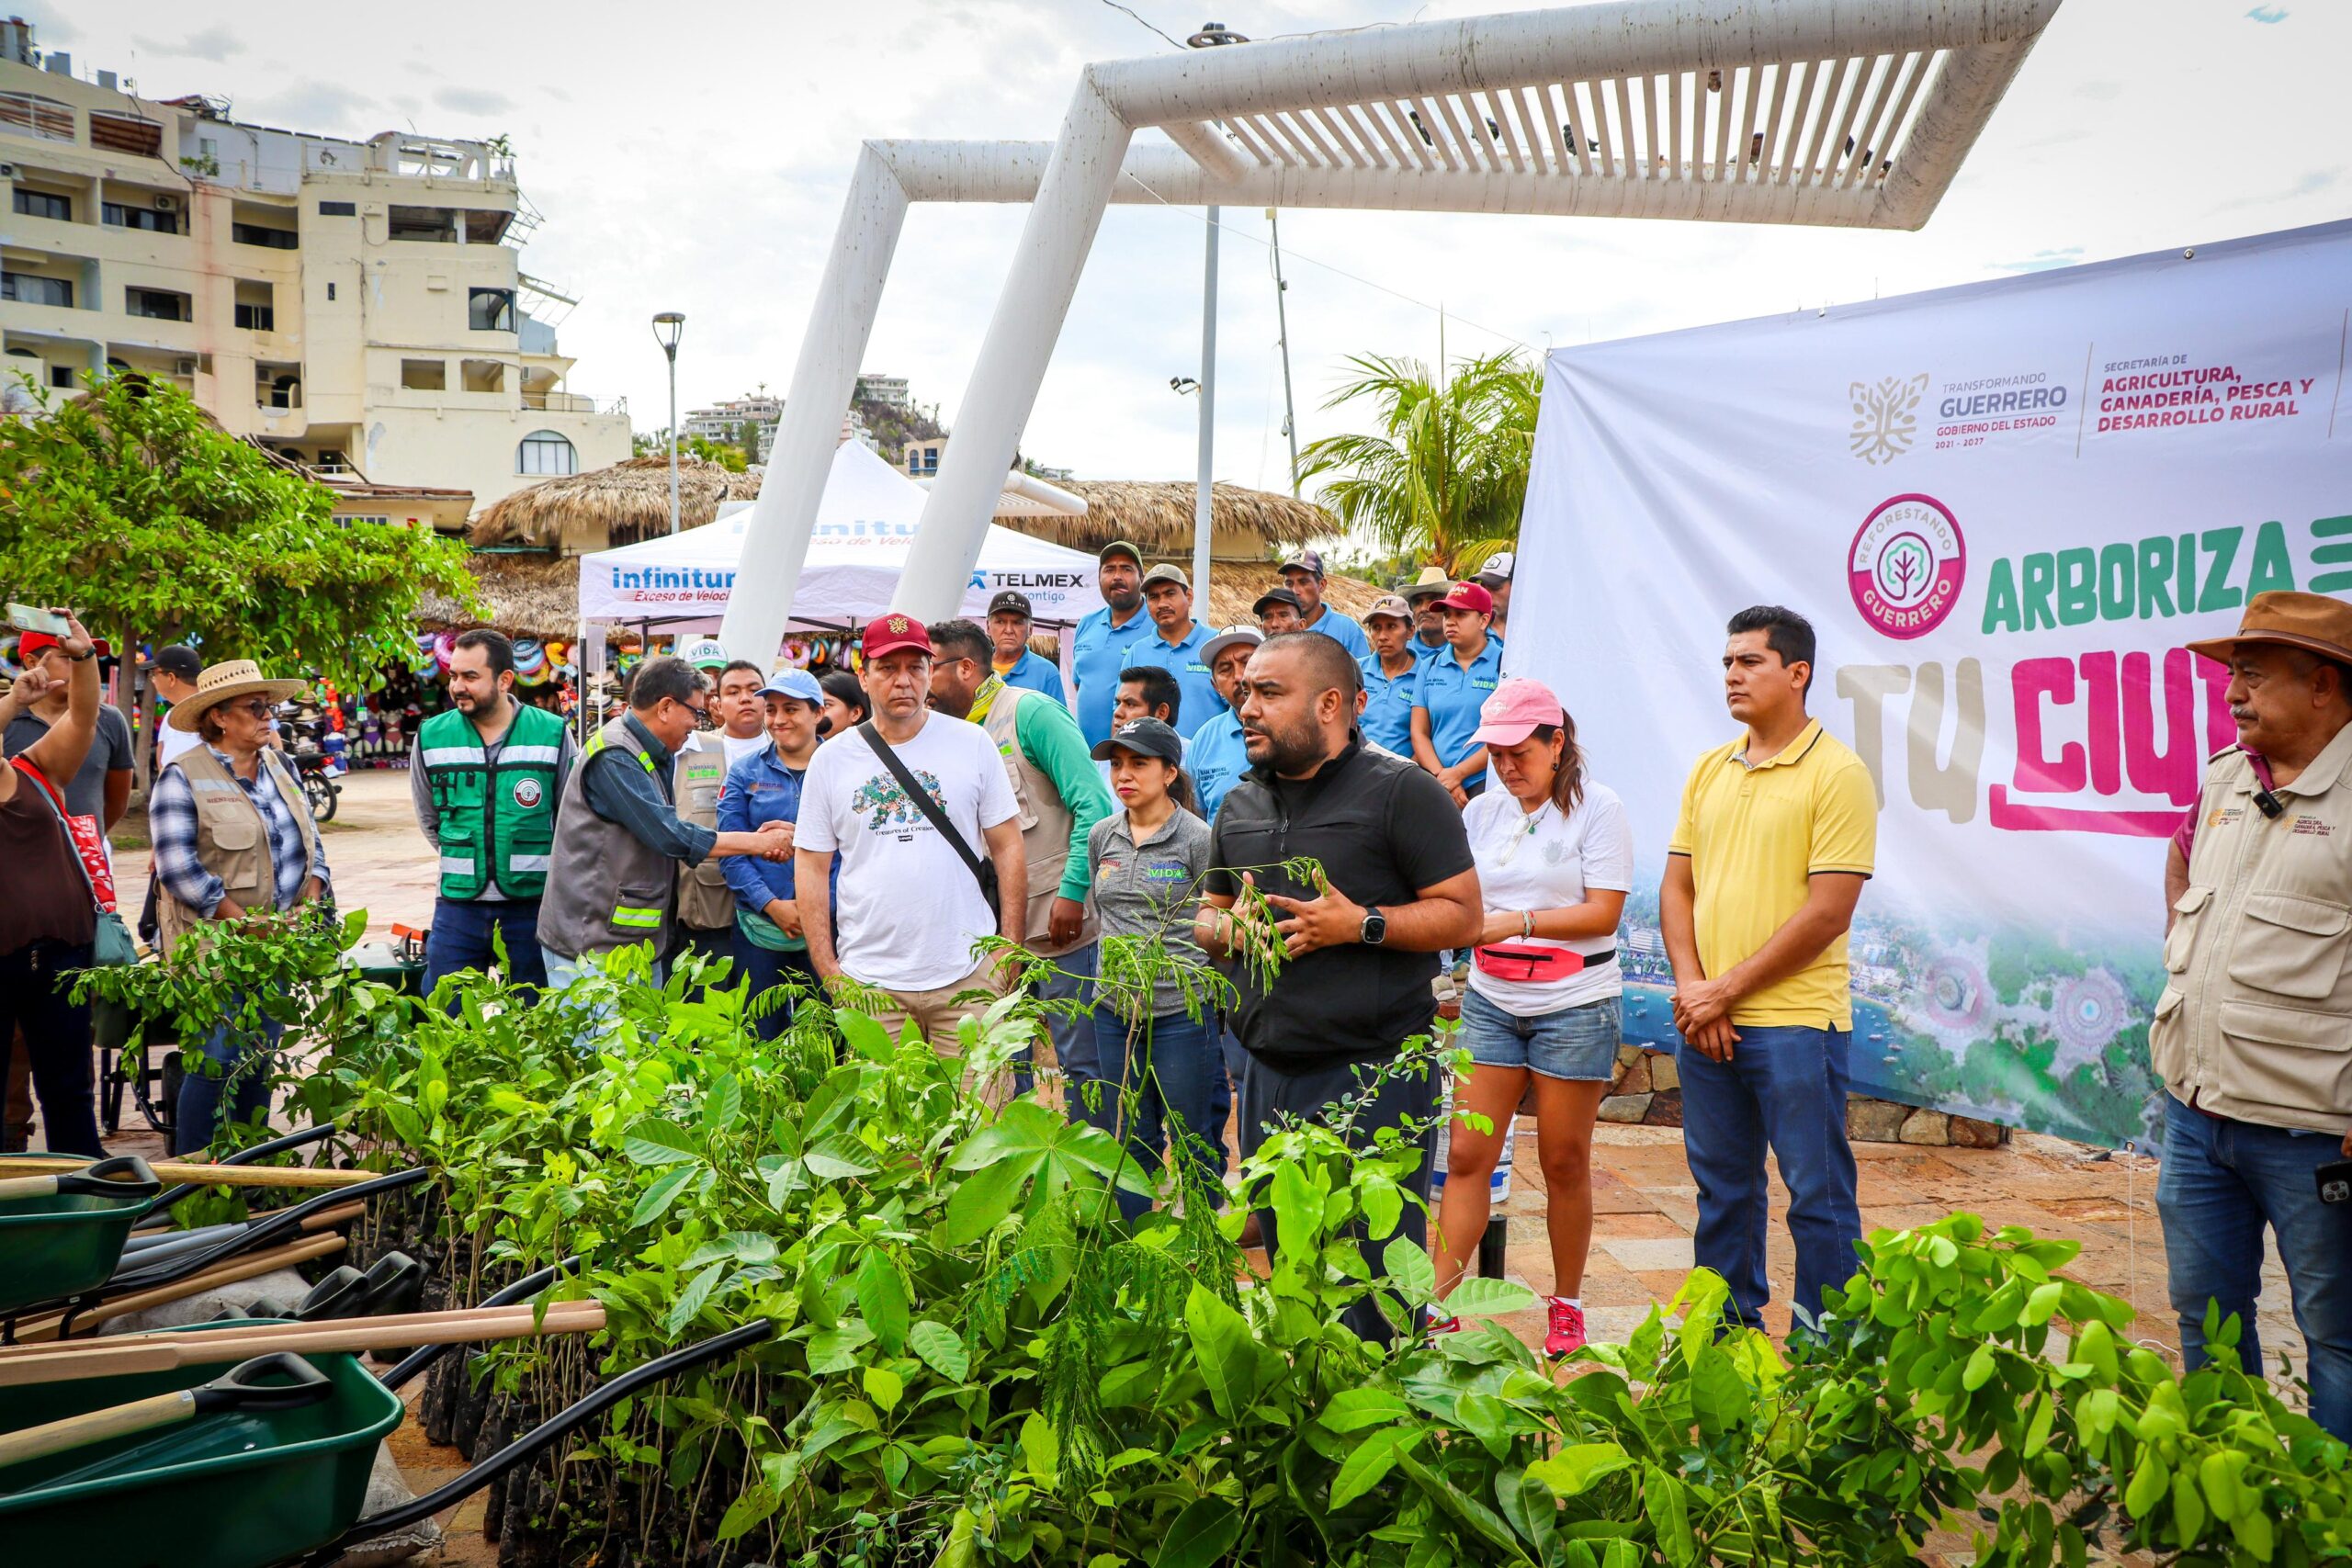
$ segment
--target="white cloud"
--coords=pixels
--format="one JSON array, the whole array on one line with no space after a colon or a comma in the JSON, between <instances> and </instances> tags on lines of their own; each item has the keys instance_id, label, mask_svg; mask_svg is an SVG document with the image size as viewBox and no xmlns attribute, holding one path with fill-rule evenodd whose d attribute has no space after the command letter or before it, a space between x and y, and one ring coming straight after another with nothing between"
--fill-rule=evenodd
<instances>
[{"instance_id":1,"label":"white cloud","mask_svg":"<svg viewBox=\"0 0 2352 1568\"><path fill-rule=\"evenodd\" d=\"M243 50L243 44L229 28L216 24L195 32L177 41L140 37L132 40L139 49L153 53L221 63Z\"/></svg>"},{"instance_id":2,"label":"white cloud","mask_svg":"<svg viewBox=\"0 0 2352 1568\"><path fill-rule=\"evenodd\" d=\"M859 140L872 136L1051 139L1084 63L1168 51L1135 22L1094 0L865 0L848 11L713 0L656 18L616 0L584 0L552 28L537 7L482 4L421 51L364 8L313 7L297 28L263 0L218 0L205 25L266 43L288 69L266 71L251 52L139 73L151 96L219 91L263 122L363 136L386 128L415 68L440 85L439 109L402 109L427 133L514 131L524 189L548 219L525 254L526 269L583 298L560 332L578 391L629 398L642 425L660 423L666 383L647 319L669 308L690 316L678 368L686 404L788 382ZM2094 260L2319 221L2339 209L2336 62L2352 57L2352 6L2296 7L2295 28L2246 26L2240 8L2185 0L2065 0L1926 229L1905 233L1588 220L1285 212L1290 333L1302 442L1349 425L1318 407L1351 352L1436 355L1441 302L1449 353L1486 352L1510 339L1563 345L1976 280L2019 265ZM1198 213L1123 205L1108 213L1021 443L1025 455L1096 477L1170 478L1193 472L1194 401L1168 392L1170 375L1197 375L1202 227ZM866 365L901 374L952 420L1021 232L1022 209L920 208L909 217ZM1262 214L1227 211L1220 323L1217 468L1222 478L1280 487L1282 394ZM1260 0L1246 17L1157 0L1129 2L1179 37L1213 14L1256 36L1525 7L1537 0ZM77 64L115 66L139 37L182 37L189 13L168 0L113 0L78 14ZM2262 106L2251 130L2215 114L2249 102ZM45 42L64 37L36 15Z\"/></svg>"},{"instance_id":3,"label":"white cloud","mask_svg":"<svg viewBox=\"0 0 2352 1568\"><path fill-rule=\"evenodd\" d=\"M434 101L438 107L458 114L477 117L509 113L517 106L504 94L491 90L451 86L442 88L434 94Z\"/></svg>"}]
</instances>

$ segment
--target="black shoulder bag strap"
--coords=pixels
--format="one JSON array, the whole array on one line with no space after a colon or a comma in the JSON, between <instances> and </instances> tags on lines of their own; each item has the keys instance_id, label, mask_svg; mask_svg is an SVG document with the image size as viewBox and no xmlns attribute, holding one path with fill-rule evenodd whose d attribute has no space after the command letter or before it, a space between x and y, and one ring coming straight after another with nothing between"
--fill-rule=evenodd
<instances>
[{"instance_id":1,"label":"black shoulder bag strap","mask_svg":"<svg viewBox=\"0 0 2352 1568\"><path fill-rule=\"evenodd\" d=\"M888 769L909 798L959 854L978 882L992 914L1001 918L1001 899L997 872L992 861L977 853L928 791L922 788L900 758L881 736L871 719L860 724L857 730Z\"/></svg>"}]
</instances>

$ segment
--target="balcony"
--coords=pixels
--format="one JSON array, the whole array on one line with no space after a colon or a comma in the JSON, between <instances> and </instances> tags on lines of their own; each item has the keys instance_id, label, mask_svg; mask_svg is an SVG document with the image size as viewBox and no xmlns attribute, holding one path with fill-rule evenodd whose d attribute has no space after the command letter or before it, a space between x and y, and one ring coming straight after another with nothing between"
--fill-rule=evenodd
<instances>
[{"instance_id":1,"label":"balcony","mask_svg":"<svg viewBox=\"0 0 2352 1568\"><path fill-rule=\"evenodd\" d=\"M593 414L601 412L598 400L593 397L557 390L526 390L522 393L522 405L525 409L556 412Z\"/></svg>"}]
</instances>

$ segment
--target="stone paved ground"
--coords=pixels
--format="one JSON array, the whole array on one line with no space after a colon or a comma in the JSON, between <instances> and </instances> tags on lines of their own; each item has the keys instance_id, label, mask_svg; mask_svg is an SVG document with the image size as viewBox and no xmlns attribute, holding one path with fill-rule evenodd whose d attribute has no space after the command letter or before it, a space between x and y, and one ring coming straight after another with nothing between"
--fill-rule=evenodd
<instances>
[{"instance_id":1,"label":"stone paved ground","mask_svg":"<svg viewBox=\"0 0 2352 1568\"><path fill-rule=\"evenodd\" d=\"M2135 1303L2143 1314L2136 1334L2169 1354L2178 1343L2164 1295L2165 1253L2153 1200L2157 1165L2152 1158L2098 1157L2098 1151L2056 1139L2022 1134L2008 1146L1988 1150L1859 1145L1864 1229L1909 1226L1965 1209L1996 1224L2014 1223L2084 1244L2071 1277ZM1679 1286L1691 1265L1696 1197L1676 1128L1601 1125L1594 1136L1595 1235L1583 1292L1594 1337L1621 1339ZM405 773L358 773L349 780L326 846L343 906L368 909L371 935L383 936L392 922L428 923L434 878L428 852L409 814ZM1553 1287L1532 1122L1522 1121L1518 1139L1514 1192L1502 1210L1509 1222L1508 1275L1543 1292ZM2273 1256L2266 1278L2260 1328L2269 1355L2285 1348L2301 1366L2303 1349L2288 1311L2284 1279ZM419 1492L449 1479L463 1466L454 1451L426 1446L411 1427L394 1438L395 1451ZM1794 1263L1784 1224L1786 1192L1775 1180L1770 1260L1779 1303L1769 1315L1775 1332L1784 1332ZM480 1537L478 1500L453 1515L448 1562L487 1565L495 1553ZM147 857L139 850L120 855L123 887L143 889ZM1540 1311L1510 1321L1530 1340L1541 1339L1544 1325Z\"/></svg>"}]
</instances>

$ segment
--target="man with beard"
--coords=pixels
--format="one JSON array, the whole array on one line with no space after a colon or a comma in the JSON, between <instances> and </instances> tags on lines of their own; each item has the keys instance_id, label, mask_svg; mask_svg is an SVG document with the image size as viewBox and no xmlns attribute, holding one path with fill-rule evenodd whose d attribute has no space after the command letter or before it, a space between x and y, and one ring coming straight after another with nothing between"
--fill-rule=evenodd
<instances>
[{"instance_id":1,"label":"man with beard","mask_svg":"<svg viewBox=\"0 0 2352 1568\"><path fill-rule=\"evenodd\" d=\"M1154 623L1143 611L1140 555L1135 546L1122 539L1103 546L1098 556L1098 587L1105 604L1082 619L1073 632L1072 670L1076 691L1075 711L1089 748L1106 740L1113 728L1112 711L1126 652L1150 634Z\"/></svg>"},{"instance_id":2,"label":"man with beard","mask_svg":"<svg viewBox=\"0 0 2352 1568\"><path fill-rule=\"evenodd\" d=\"M1354 732L1361 669L1340 642L1314 632L1269 638L1249 660L1238 703L1250 769L1226 795L1213 830L1210 870L1196 933L1210 955L1227 960L1238 946L1280 942L1288 956L1269 989L1259 986L1245 964L1229 966L1240 998L1234 1028L1250 1056L1240 1095L1242 1152L1261 1147L1278 1111L1315 1119L1432 1023L1439 952L1475 943L1483 929L1483 908L1467 836L1442 787L1412 762L1365 749ZM1439 1085L1433 1075L1390 1079L1360 1112L1354 1126L1367 1145L1379 1128L1418 1123L1423 1160L1408 1184L1425 1199ZM1391 1330L1369 1298L1351 1309L1345 1321L1363 1337L1385 1340ZM1260 917L1234 908L1245 882L1263 891L1274 915L1272 925L1248 929ZM1398 1230L1415 1247L1425 1244L1426 1213L1419 1202L1408 1202ZM1314 861L1319 878L1292 877L1284 863ZM1271 1213L1259 1215L1270 1249L1282 1244Z\"/></svg>"},{"instance_id":3,"label":"man with beard","mask_svg":"<svg viewBox=\"0 0 2352 1568\"><path fill-rule=\"evenodd\" d=\"M453 707L424 720L411 771L413 805L423 834L439 856L439 883L422 983L427 995L445 974L492 966L493 931L504 941L506 979L544 987L547 981L537 929L560 800L577 755L574 742L561 717L515 700L513 645L495 630L478 628L458 636L451 652L448 689Z\"/></svg>"}]
</instances>

